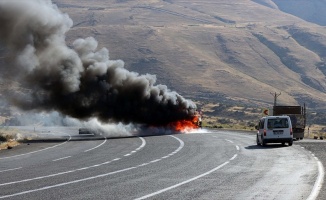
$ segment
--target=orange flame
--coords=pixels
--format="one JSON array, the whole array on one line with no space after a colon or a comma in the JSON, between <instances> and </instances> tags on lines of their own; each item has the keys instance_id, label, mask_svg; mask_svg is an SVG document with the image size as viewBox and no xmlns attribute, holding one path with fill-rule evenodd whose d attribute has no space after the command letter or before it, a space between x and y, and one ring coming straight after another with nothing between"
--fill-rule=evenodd
<instances>
[{"instance_id":1,"label":"orange flame","mask_svg":"<svg viewBox=\"0 0 326 200\"><path fill-rule=\"evenodd\" d=\"M170 126L177 131L180 132L190 131L194 129L198 129L199 127L198 122L199 118L198 116L194 116L192 119L188 120L181 120L174 122L170 123Z\"/></svg>"}]
</instances>

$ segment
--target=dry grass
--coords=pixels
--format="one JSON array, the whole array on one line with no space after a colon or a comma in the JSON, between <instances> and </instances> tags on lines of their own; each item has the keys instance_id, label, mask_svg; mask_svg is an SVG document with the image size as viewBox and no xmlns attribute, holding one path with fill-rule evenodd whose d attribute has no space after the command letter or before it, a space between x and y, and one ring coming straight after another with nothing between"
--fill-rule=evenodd
<instances>
[{"instance_id":1,"label":"dry grass","mask_svg":"<svg viewBox=\"0 0 326 200\"><path fill-rule=\"evenodd\" d=\"M0 150L9 149L13 148L14 147L19 145L20 143L18 141L12 140L14 141L11 141L0 143Z\"/></svg>"},{"instance_id":2,"label":"dry grass","mask_svg":"<svg viewBox=\"0 0 326 200\"><path fill-rule=\"evenodd\" d=\"M18 134L17 130L8 128L0 128L0 150L5 149L11 148L20 144L19 143L17 140L20 139L19 132Z\"/></svg>"},{"instance_id":3,"label":"dry grass","mask_svg":"<svg viewBox=\"0 0 326 200\"><path fill-rule=\"evenodd\" d=\"M326 136L326 127L325 125L321 125L315 124L309 127L309 132L307 127L306 129L305 134L305 137L310 138L318 137L317 138L323 137L325 140Z\"/></svg>"}]
</instances>

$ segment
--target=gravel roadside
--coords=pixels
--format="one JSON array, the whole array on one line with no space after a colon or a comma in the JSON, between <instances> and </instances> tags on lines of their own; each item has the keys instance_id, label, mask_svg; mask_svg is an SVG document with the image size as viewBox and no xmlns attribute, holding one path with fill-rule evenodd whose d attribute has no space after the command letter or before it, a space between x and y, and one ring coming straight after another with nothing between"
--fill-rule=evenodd
<instances>
[{"instance_id":1,"label":"gravel roadside","mask_svg":"<svg viewBox=\"0 0 326 200\"><path fill-rule=\"evenodd\" d=\"M305 139L302 139L304 140L294 142L295 145L299 145L305 148L306 150L310 151L320 160L326 170L326 141L324 140ZM317 198L318 200L322 200L326 199L326 187L325 176L324 179L324 183L319 194Z\"/></svg>"}]
</instances>

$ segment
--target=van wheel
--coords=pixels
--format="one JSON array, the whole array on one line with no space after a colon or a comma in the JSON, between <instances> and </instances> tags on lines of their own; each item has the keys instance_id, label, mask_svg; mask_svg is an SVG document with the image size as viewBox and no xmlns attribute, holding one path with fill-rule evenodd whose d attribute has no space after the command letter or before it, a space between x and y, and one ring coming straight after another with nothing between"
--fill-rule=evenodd
<instances>
[{"instance_id":1,"label":"van wheel","mask_svg":"<svg viewBox=\"0 0 326 200\"><path fill-rule=\"evenodd\" d=\"M257 145L260 145L258 137L258 134L256 137L256 141Z\"/></svg>"},{"instance_id":2,"label":"van wheel","mask_svg":"<svg viewBox=\"0 0 326 200\"><path fill-rule=\"evenodd\" d=\"M290 146L292 146L293 142L294 141L291 141L287 144Z\"/></svg>"}]
</instances>

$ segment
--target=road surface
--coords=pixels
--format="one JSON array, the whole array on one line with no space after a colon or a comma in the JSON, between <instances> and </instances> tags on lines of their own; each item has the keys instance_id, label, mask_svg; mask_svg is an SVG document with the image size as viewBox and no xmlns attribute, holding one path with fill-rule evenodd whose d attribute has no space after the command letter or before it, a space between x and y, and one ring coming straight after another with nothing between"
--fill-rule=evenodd
<instances>
[{"instance_id":1,"label":"road surface","mask_svg":"<svg viewBox=\"0 0 326 200\"><path fill-rule=\"evenodd\" d=\"M219 130L210 130L199 133L123 138L109 139L101 137L87 136L82 137L77 136L77 129L69 128L53 128L44 134L59 136L57 140L36 140L32 142L23 144L10 150L0 151L0 199L165 199L294 199L315 199L321 186L323 178L321 174L318 162L311 153L297 144L291 147L274 144L263 147L255 145L255 135L242 132L231 132Z\"/></svg>"}]
</instances>

